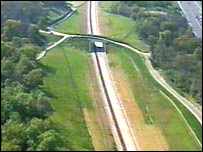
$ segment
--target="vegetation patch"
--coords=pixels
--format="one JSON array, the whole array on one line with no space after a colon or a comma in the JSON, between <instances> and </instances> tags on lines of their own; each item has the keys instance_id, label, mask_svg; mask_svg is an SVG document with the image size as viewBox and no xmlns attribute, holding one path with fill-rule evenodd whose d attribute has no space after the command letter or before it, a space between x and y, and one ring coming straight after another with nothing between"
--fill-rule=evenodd
<instances>
[{"instance_id":1,"label":"vegetation patch","mask_svg":"<svg viewBox=\"0 0 203 152\"><path fill-rule=\"evenodd\" d=\"M45 85L44 89L52 94L53 98L51 105L54 111L53 116L52 114L51 119L61 130L61 135L66 141L72 145L71 149L75 151L80 150L94 150L95 147L98 150L106 150L113 149L114 144L112 141L112 137L108 136L109 132L103 128L103 124L101 122L101 117L95 103L96 98L93 94L92 89L93 82L90 81L91 77L90 73L93 67L90 66L91 62L88 52L88 40L84 39L72 38L73 39L66 40L58 46L49 52L47 54L40 62L49 69L54 72L49 73L45 80Z\"/></svg>"},{"instance_id":2,"label":"vegetation patch","mask_svg":"<svg viewBox=\"0 0 203 152\"><path fill-rule=\"evenodd\" d=\"M139 38L137 33L136 31L135 24L136 24L132 19L114 14L104 11L109 7L111 7L106 3L111 3L109 2L100 2L101 6L101 8L99 12L99 25L101 29L101 34L108 37L116 40L125 42L131 45L132 46L137 48L144 52L149 52L150 47Z\"/></svg>"},{"instance_id":3,"label":"vegetation patch","mask_svg":"<svg viewBox=\"0 0 203 152\"><path fill-rule=\"evenodd\" d=\"M55 27L57 31L62 32L60 33L75 34L86 34L87 32L86 15L87 8L87 4L83 4L81 7L77 8L76 12L66 20Z\"/></svg>"},{"instance_id":4,"label":"vegetation patch","mask_svg":"<svg viewBox=\"0 0 203 152\"><path fill-rule=\"evenodd\" d=\"M2 1L1 4L1 60L1 131L2 135L1 146L1 151L57 151L62 150L65 144L67 150L71 150L71 147L68 142L63 139L60 135L60 129L54 124L50 118L53 112L51 105L52 99L49 92L46 92L43 88L44 84L43 79L50 70L45 67L36 60L35 56L45 48L48 41L45 36L39 33L39 28L46 27L49 8L67 8L60 2L47 2L20 1L16 2L12 1Z\"/></svg>"},{"instance_id":5,"label":"vegetation patch","mask_svg":"<svg viewBox=\"0 0 203 152\"><path fill-rule=\"evenodd\" d=\"M154 80L145 66L144 59L134 52L124 48L123 49L119 48L114 45L109 45L109 53L114 55L110 56L117 56L117 61L116 65L120 65L121 70L125 72L128 77L128 80L131 85L133 92L135 100L138 104L144 115L146 123L154 125L160 128L164 134L169 145L171 150L199 150L201 149L196 140L189 130L189 129L174 107L170 103L167 98L164 97L160 92L160 90L169 96L175 103L181 111L193 130L196 134L200 141L202 141L202 130L201 125L195 117L178 101L169 93ZM134 68L133 62L134 62L139 69L139 71ZM153 123L150 122L149 116L153 119ZM128 58L131 57L133 61ZM122 54L125 53L126 55ZM125 56L127 55L130 57Z\"/></svg>"},{"instance_id":6,"label":"vegetation patch","mask_svg":"<svg viewBox=\"0 0 203 152\"><path fill-rule=\"evenodd\" d=\"M152 62L154 67L162 69L165 78L176 87L178 92L179 92L183 95L187 94L186 97L188 96L198 103L202 104L202 56L201 49L202 51L202 44L201 40L196 38L193 33L191 29L188 25L187 21L185 17L181 16L181 11L179 7L174 3L166 1L149 1L145 2L139 1L135 2L125 1L120 2L116 2L111 5L108 10L109 12L122 16L120 15L124 16L119 18L116 20L120 23L123 17L127 17L126 21L125 23L119 24L117 23L114 27L118 33L123 30L116 27L117 26L123 26L123 29L127 29L125 33L126 35L130 29L129 26L132 23L127 20L133 20L132 27L134 27L136 32L137 36L150 46ZM140 50L144 49L135 43L134 43L136 48L140 49ZM112 26L113 19L111 19L110 26ZM108 34L114 35L114 33L108 32ZM132 36L130 39L134 39ZM107 32L104 30L105 34Z\"/></svg>"}]
</instances>

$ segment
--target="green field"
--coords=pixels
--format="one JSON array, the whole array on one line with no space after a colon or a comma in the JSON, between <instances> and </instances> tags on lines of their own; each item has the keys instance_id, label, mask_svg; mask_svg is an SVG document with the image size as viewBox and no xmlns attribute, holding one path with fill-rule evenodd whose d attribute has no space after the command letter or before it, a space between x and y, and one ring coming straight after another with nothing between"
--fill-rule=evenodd
<instances>
[{"instance_id":1,"label":"green field","mask_svg":"<svg viewBox=\"0 0 203 152\"><path fill-rule=\"evenodd\" d=\"M59 17L61 16L59 15L63 15L58 13L58 12L51 10L49 12L49 17L51 21L55 20Z\"/></svg>"},{"instance_id":2,"label":"green field","mask_svg":"<svg viewBox=\"0 0 203 152\"><path fill-rule=\"evenodd\" d=\"M49 13L49 17L50 21L53 21L57 19L61 16L62 16L67 12L63 10L58 8L59 9L55 8L51 8L53 9L50 9L48 13Z\"/></svg>"},{"instance_id":3,"label":"green field","mask_svg":"<svg viewBox=\"0 0 203 152\"><path fill-rule=\"evenodd\" d=\"M55 27L58 32L60 32L70 34L86 34L87 32L87 26L85 21L86 17L86 14L87 4L82 5L81 7L77 8L77 11L71 16L66 20Z\"/></svg>"},{"instance_id":4,"label":"green field","mask_svg":"<svg viewBox=\"0 0 203 152\"><path fill-rule=\"evenodd\" d=\"M47 54L41 61L41 63L49 68L52 72L48 74L44 81L46 90L52 93L54 97L51 103L53 110L54 108L54 113L52 117L53 122L58 125L61 129L61 134L72 146L73 150L93 150L91 142L85 123L82 110L81 112L81 107L85 106L86 107L91 108L91 99L88 93L89 92L86 83L86 77L85 77L87 69L86 63L88 59L88 55L83 52L73 49L66 41L64 43L54 49Z\"/></svg>"},{"instance_id":5,"label":"green field","mask_svg":"<svg viewBox=\"0 0 203 152\"><path fill-rule=\"evenodd\" d=\"M160 93L160 90L166 94L171 99L172 99L179 108L198 137L201 142L202 140L202 128L198 121L194 117L185 107L156 82L150 74L145 65L144 59L134 52L124 48L118 47L114 45L108 45L109 54L108 57L111 61L110 65L112 65L111 68L117 68L120 70L124 71L128 78L128 80L131 85L131 89L133 90L135 101L137 102L145 117L145 121L147 124L156 125L158 127L162 130L166 138L168 143L171 150L201 150L201 149L196 140L189 130L186 124L172 104L168 100L167 98ZM148 117L150 114L155 123L151 124ZM146 107L150 107L148 111L146 111ZM136 64L136 66L139 70L134 69ZM130 57L133 61L129 60Z\"/></svg>"},{"instance_id":6,"label":"green field","mask_svg":"<svg viewBox=\"0 0 203 152\"><path fill-rule=\"evenodd\" d=\"M49 71L44 81L45 85L45 90L49 92L53 96L53 100L51 101L51 105L54 110L54 112L51 118L54 123L59 127L61 131L61 136L68 142L64 145L68 145L62 150L68 150L71 144L71 150L78 151L94 150L95 148L99 150L112 150L114 147L114 143L111 134L103 129L99 119L99 113L97 108L96 108L94 95L93 97L91 93L90 72L91 68L88 63L90 59L88 51L88 41L84 39L70 39L65 41L55 48L47 53L47 55L40 61ZM92 139L88 131L89 128L92 133ZM97 141L92 141L94 137ZM94 144L96 146L93 148Z\"/></svg>"},{"instance_id":7,"label":"green field","mask_svg":"<svg viewBox=\"0 0 203 152\"><path fill-rule=\"evenodd\" d=\"M45 45L42 47L45 49L50 46L54 44L55 42L59 41L62 37L57 36L44 33L41 33L42 36L46 37L47 44L46 42Z\"/></svg>"},{"instance_id":8,"label":"green field","mask_svg":"<svg viewBox=\"0 0 203 152\"><path fill-rule=\"evenodd\" d=\"M92 65L91 64L90 56L88 52L88 42L86 39L82 39L72 38L73 39L66 40L62 43L53 49L48 52L47 54L40 62L47 67L50 71L45 80L45 89L55 97L52 101L52 108L54 109L54 113L52 117L52 121L61 129L61 136L68 142L64 145L68 146L61 150L69 150L70 144L73 151L88 151L97 150L106 151L115 149L115 144L110 130L106 128L107 123L100 119L106 119L104 112L101 114L99 109L97 103L100 98L99 92L95 94L91 91L96 88L91 87L91 85L97 86L94 74L95 73ZM86 14L86 9L87 5L85 4L78 8L76 12L69 18L55 27L57 31L64 33L72 33L77 34L81 33L86 34L86 30L87 28L85 20ZM51 45L57 41L62 37L58 37L51 35L43 34L49 41Z\"/></svg>"},{"instance_id":9,"label":"green field","mask_svg":"<svg viewBox=\"0 0 203 152\"><path fill-rule=\"evenodd\" d=\"M103 35L113 39L128 43L129 44L134 47L144 52L149 52L150 47L141 40L138 37L135 28L135 24L136 24L132 19L116 15L108 13L104 10L108 9L109 5L110 2L100 2L101 10L100 8L99 16L100 20L99 21L100 28L102 32L101 32Z\"/></svg>"}]
</instances>

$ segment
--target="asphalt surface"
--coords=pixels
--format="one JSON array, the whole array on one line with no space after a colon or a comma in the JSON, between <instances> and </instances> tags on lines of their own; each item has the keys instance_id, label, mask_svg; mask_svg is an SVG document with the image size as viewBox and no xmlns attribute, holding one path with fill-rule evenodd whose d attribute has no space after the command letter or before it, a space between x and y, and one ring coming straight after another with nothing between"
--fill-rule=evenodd
<instances>
[{"instance_id":1,"label":"asphalt surface","mask_svg":"<svg viewBox=\"0 0 203 152\"><path fill-rule=\"evenodd\" d=\"M202 40L202 20L201 22L198 18L197 20L197 16L201 16L199 15L203 13L202 12L201 8L198 4L197 2L193 1L178 1L178 3L183 12L186 17L186 20L187 18L189 24L192 28L194 33L197 38L201 38Z\"/></svg>"}]
</instances>

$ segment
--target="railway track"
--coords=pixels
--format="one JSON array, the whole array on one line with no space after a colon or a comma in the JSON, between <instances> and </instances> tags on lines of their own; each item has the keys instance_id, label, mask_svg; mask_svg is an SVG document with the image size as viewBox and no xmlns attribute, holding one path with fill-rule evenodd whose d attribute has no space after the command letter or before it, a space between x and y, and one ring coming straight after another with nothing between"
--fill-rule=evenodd
<instances>
[{"instance_id":1,"label":"railway track","mask_svg":"<svg viewBox=\"0 0 203 152\"><path fill-rule=\"evenodd\" d=\"M94 53L96 57L96 61L99 73L101 79L102 85L104 89L105 95L107 100L111 115L112 115L112 118L114 122L117 133L122 147L123 151L127 151L127 149L126 145L124 141L124 139L122 135L121 130L119 126L118 122L116 118L115 111L114 113L113 107L111 103L111 102L107 89L104 78L101 68L101 67L98 55L95 49L94 52ZM89 16L90 22L89 26L90 28L90 33L93 34L92 18L91 13L89 13L90 17ZM92 5L91 0L90 2L89 8L91 11Z\"/></svg>"}]
</instances>

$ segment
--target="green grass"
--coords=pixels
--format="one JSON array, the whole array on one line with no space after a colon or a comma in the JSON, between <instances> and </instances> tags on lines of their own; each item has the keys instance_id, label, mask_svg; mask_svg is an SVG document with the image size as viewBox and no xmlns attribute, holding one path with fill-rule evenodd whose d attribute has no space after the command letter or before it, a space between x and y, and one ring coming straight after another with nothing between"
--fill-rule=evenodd
<instances>
[{"instance_id":1,"label":"green grass","mask_svg":"<svg viewBox=\"0 0 203 152\"><path fill-rule=\"evenodd\" d=\"M82 114L81 108L85 108L92 109L92 99L89 93L87 81L86 77L88 69L87 62L88 58L88 54L73 47L69 45L66 41L55 48L48 53L40 62L44 65L48 67L53 72L49 72L47 76L44 81L45 85L45 89L51 93L54 97L51 103L54 112L51 118L56 125L61 129L61 135L64 139L68 141L68 145L65 149L68 150L69 145L71 145L73 151L88 150L94 150L91 143L91 139L89 136L84 119L83 112Z\"/></svg>"},{"instance_id":2,"label":"green grass","mask_svg":"<svg viewBox=\"0 0 203 152\"><path fill-rule=\"evenodd\" d=\"M50 21L53 21L57 19L61 16L65 14L67 12L61 9L53 8L51 9L50 9L48 13L49 13L49 17Z\"/></svg>"},{"instance_id":3,"label":"green grass","mask_svg":"<svg viewBox=\"0 0 203 152\"><path fill-rule=\"evenodd\" d=\"M58 18L59 17L61 17L59 16L61 15L56 12L52 10L50 10L49 13L49 17L52 21Z\"/></svg>"},{"instance_id":4,"label":"green grass","mask_svg":"<svg viewBox=\"0 0 203 152\"><path fill-rule=\"evenodd\" d=\"M43 47L44 49L50 46L51 45L52 45L56 42L60 40L62 37L49 34L43 33L40 34L45 37L46 37L46 39L48 43L46 43Z\"/></svg>"},{"instance_id":5,"label":"green grass","mask_svg":"<svg viewBox=\"0 0 203 152\"><path fill-rule=\"evenodd\" d=\"M100 18L103 20L99 22L100 24L100 28L102 32L104 35L114 39L117 40L125 42L131 45L132 46L137 48L144 52L149 52L150 46L148 45L138 38L138 36L136 32L135 25L136 24L132 19L116 15L105 12L105 10L110 6L107 4L111 2L103 2L105 3L101 3L101 11L99 15L99 19Z\"/></svg>"},{"instance_id":6,"label":"green grass","mask_svg":"<svg viewBox=\"0 0 203 152\"><path fill-rule=\"evenodd\" d=\"M138 104L142 111L145 117L146 124L151 124L148 117L150 115L154 121L154 125L160 128L164 134L171 150L188 150L186 151L195 150L201 150L201 149L194 137L191 133L183 120L177 111L171 103L161 94L159 90L163 92L172 99L181 111L188 122L202 143L202 127L195 117L178 101L157 82L152 77L147 69L143 59L136 53L124 48L117 47L113 45L108 46L110 52L109 56L113 62L111 65L115 66L126 73L127 76L131 85L131 89L133 90L135 100ZM134 67L132 61L128 58L130 57L139 69L140 72L137 72ZM146 111L146 106L150 107L149 108L149 112Z\"/></svg>"},{"instance_id":7,"label":"green grass","mask_svg":"<svg viewBox=\"0 0 203 152\"><path fill-rule=\"evenodd\" d=\"M66 20L60 24L55 27L58 32L70 34L86 34L87 32L87 26L85 20L86 14L87 4L82 5L80 8L77 8L77 11L71 16Z\"/></svg>"}]
</instances>

